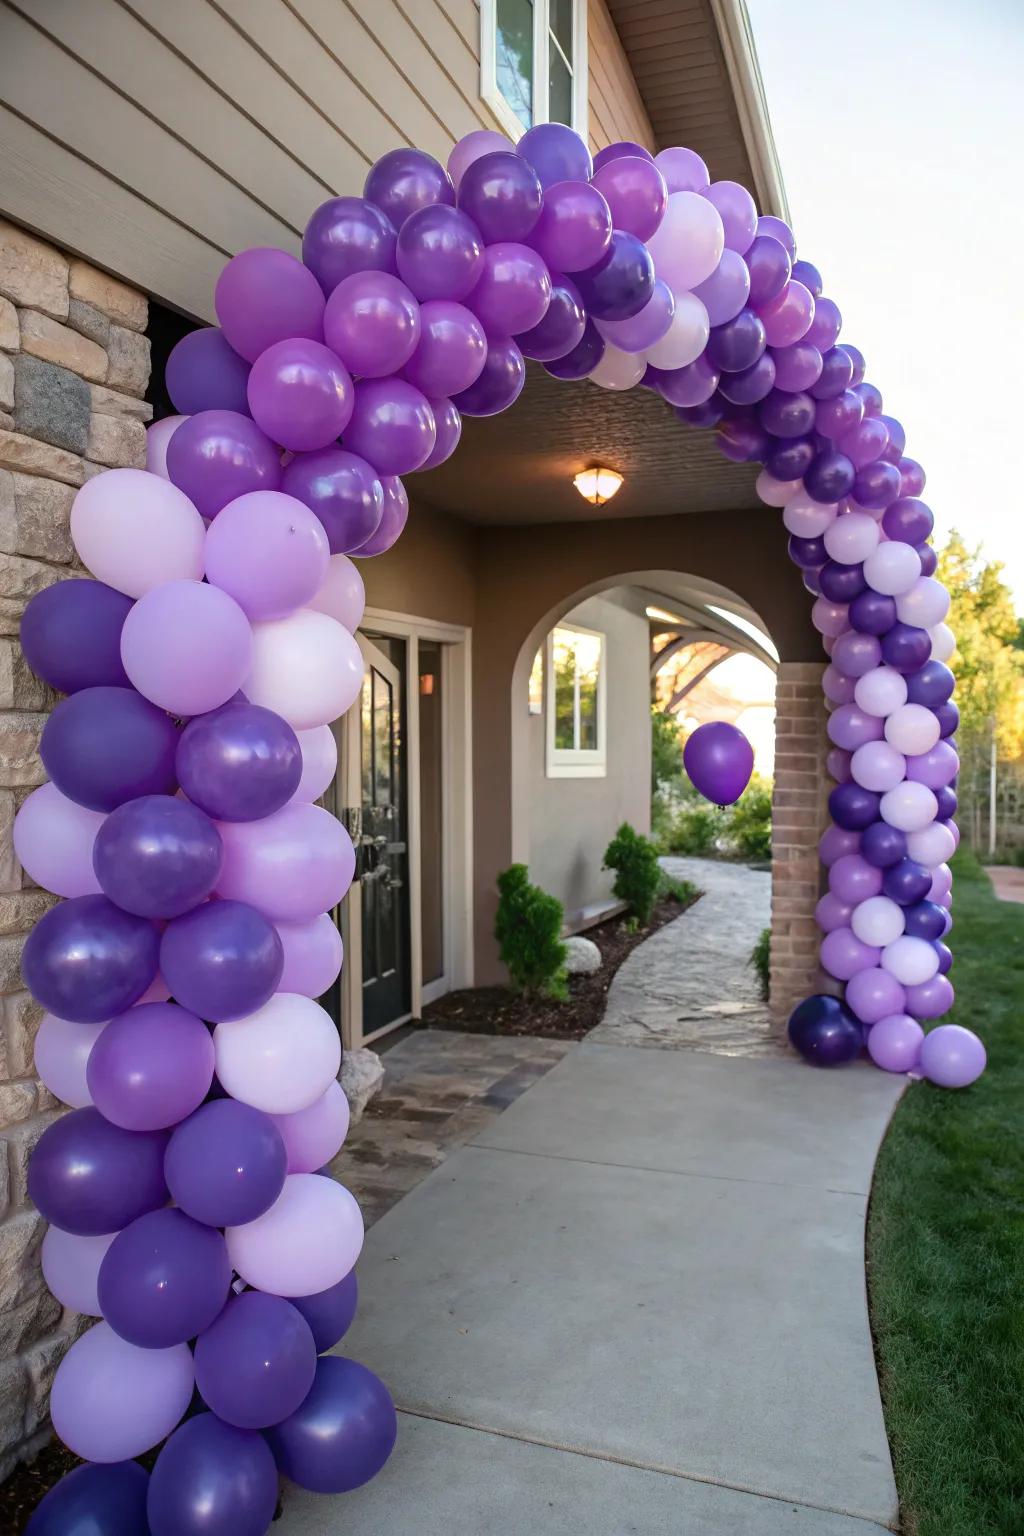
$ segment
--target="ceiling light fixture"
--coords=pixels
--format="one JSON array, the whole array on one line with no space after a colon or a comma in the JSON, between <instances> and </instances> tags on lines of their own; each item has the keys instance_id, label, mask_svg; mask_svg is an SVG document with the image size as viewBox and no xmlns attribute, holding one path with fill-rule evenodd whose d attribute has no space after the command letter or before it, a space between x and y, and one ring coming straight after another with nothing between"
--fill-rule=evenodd
<instances>
[{"instance_id":1,"label":"ceiling light fixture","mask_svg":"<svg viewBox=\"0 0 1024 1536\"><path fill-rule=\"evenodd\" d=\"M582 471L574 477L574 486L582 497L593 505L600 506L610 500L620 488L623 482L623 476L616 471L602 466L596 466Z\"/></svg>"}]
</instances>

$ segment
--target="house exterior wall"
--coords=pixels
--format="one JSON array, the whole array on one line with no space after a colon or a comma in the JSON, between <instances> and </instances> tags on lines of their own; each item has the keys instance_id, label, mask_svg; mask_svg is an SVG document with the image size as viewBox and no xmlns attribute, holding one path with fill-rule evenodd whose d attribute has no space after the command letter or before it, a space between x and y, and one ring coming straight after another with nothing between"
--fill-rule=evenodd
<instances>
[{"instance_id":1,"label":"house exterior wall","mask_svg":"<svg viewBox=\"0 0 1024 1536\"><path fill-rule=\"evenodd\" d=\"M35 1076L32 1045L42 1012L22 986L19 961L25 934L55 899L33 885L17 863L11 838L15 811L45 776L37 753L40 733L56 697L26 666L17 637L21 614L30 596L76 571L68 520L75 489L103 468L144 464L149 350L146 297L8 223L0 222L0 1478L49 1433L46 1423L48 1393L54 1371L79 1322L46 1290L38 1261L45 1223L27 1201L27 1159L43 1131L64 1109Z\"/></svg>"},{"instance_id":2,"label":"house exterior wall","mask_svg":"<svg viewBox=\"0 0 1024 1536\"><path fill-rule=\"evenodd\" d=\"M547 691L551 680L545 675L545 711L539 716L528 716L530 768L529 789L530 817L528 862L532 879L562 902L570 923L581 908L610 899L613 875L601 869L603 854L617 827L626 820L644 834L650 830L650 735L649 628L641 598L625 588L594 597L573 608L559 621L598 631L605 635L606 775L600 778L550 778L546 776ZM513 709L526 710L525 696L513 699Z\"/></svg>"}]
</instances>

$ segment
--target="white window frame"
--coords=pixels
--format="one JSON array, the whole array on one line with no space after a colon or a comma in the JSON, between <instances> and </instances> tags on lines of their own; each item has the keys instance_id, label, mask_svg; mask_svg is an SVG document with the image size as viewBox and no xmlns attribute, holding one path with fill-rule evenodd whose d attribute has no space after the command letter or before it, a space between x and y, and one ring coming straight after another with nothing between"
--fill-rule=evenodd
<instances>
[{"instance_id":1,"label":"white window frame","mask_svg":"<svg viewBox=\"0 0 1024 1536\"><path fill-rule=\"evenodd\" d=\"M481 96L507 134L516 142L527 131L499 89L496 69L497 0L480 0ZM573 0L572 128L586 140L588 131L589 76L587 26L588 0ZM534 12L533 67L533 126L549 122L548 81L548 42L551 0L533 0Z\"/></svg>"},{"instance_id":2,"label":"white window frame","mask_svg":"<svg viewBox=\"0 0 1024 1536\"><path fill-rule=\"evenodd\" d=\"M545 645L546 777L551 778L602 778L607 776L607 634L575 623L562 622L549 632ZM555 682L553 660L553 645L556 629L600 639L600 652L598 664L597 731L597 748L579 749L558 748L555 744ZM579 692L577 684L575 701L576 739L579 735Z\"/></svg>"}]
</instances>

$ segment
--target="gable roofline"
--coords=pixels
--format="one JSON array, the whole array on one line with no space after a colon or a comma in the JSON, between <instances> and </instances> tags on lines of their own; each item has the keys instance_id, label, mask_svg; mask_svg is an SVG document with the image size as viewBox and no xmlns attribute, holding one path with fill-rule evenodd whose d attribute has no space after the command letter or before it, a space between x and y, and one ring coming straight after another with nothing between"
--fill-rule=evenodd
<instances>
[{"instance_id":1,"label":"gable roofline","mask_svg":"<svg viewBox=\"0 0 1024 1536\"><path fill-rule=\"evenodd\" d=\"M763 211L789 219L788 204L751 22L745 0L709 0L718 33L738 112L742 134L750 161L757 199Z\"/></svg>"}]
</instances>

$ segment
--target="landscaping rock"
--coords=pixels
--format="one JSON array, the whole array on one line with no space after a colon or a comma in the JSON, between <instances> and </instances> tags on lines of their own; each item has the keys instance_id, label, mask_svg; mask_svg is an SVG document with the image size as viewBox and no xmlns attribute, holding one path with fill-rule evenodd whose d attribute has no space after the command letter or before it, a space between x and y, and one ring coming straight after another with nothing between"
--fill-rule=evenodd
<instances>
[{"instance_id":1,"label":"landscaping rock","mask_svg":"<svg viewBox=\"0 0 1024 1536\"><path fill-rule=\"evenodd\" d=\"M565 940L566 956L566 969L569 974L592 974L600 969L602 962L601 950L593 941L581 936L573 936Z\"/></svg>"},{"instance_id":2,"label":"landscaping rock","mask_svg":"<svg viewBox=\"0 0 1024 1536\"><path fill-rule=\"evenodd\" d=\"M384 1066L379 1056L366 1047L353 1051L346 1051L343 1057L340 1081L350 1105L352 1123L360 1119L368 1103L380 1090L384 1077Z\"/></svg>"}]
</instances>

